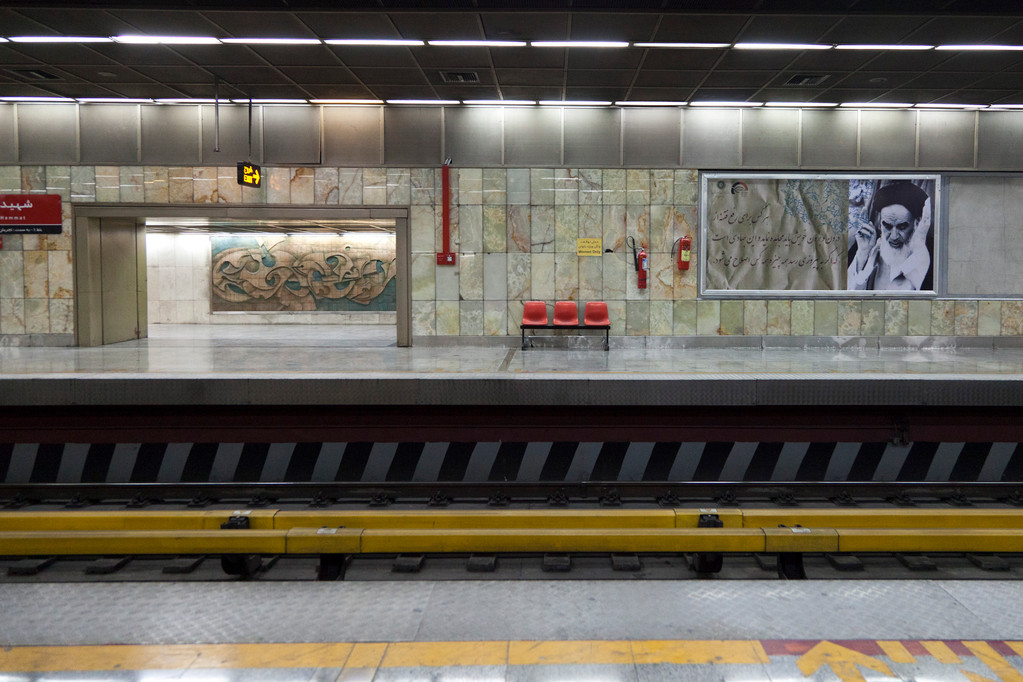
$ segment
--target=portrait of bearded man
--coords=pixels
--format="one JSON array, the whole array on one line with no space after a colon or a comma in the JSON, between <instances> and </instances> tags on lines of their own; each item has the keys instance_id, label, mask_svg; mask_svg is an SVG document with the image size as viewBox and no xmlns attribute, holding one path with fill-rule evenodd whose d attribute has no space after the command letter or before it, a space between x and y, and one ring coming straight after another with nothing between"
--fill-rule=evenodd
<instances>
[{"instance_id":1,"label":"portrait of bearded man","mask_svg":"<svg viewBox=\"0 0 1023 682\"><path fill-rule=\"evenodd\" d=\"M849 240L850 260L848 268L848 290L864 290L919 291L933 289L931 268L932 260L927 241L931 225L931 200L927 192L913 182L900 180L883 185L873 193L867 220L850 215Z\"/></svg>"}]
</instances>

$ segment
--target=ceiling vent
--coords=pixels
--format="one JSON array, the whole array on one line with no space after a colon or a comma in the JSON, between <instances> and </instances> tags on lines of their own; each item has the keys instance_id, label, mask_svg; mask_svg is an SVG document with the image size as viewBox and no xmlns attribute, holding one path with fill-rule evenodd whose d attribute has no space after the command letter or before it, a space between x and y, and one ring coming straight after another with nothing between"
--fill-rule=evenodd
<instances>
[{"instance_id":1,"label":"ceiling vent","mask_svg":"<svg viewBox=\"0 0 1023 682\"><path fill-rule=\"evenodd\" d=\"M827 74L821 75L795 74L784 83L785 86L802 87L814 87L822 84L831 76Z\"/></svg>"},{"instance_id":2,"label":"ceiling vent","mask_svg":"<svg viewBox=\"0 0 1023 682\"><path fill-rule=\"evenodd\" d=\"M479 84L480 80L479 75L475 72L441 71L440 74L443 82L454 84Z\"/></svg>"},{"instance_id":3,"label":"ceiling vent","mask_svg":"<svg viewBox=\"0 0 1023 682\"><path fill-rule=\"evenodd\" d=\"M7 69L7 72L19 79L25 81L32 81L36 82L43 81L54 81L61 80L61 77L41 69Z\"/></svg>"}]
</instances>

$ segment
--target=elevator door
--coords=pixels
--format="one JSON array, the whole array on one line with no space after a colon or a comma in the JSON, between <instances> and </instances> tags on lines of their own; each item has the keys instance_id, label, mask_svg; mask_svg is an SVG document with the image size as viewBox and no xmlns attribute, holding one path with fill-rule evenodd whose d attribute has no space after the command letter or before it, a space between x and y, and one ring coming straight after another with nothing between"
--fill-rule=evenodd
<instances>
[{"instance_id":1,"label":"elevator door","mask_svg":"<svg viewBox=\"0 0 1023 682\"><path fill-rule=\"evenodd\" d=\"M146 329L144 308L145 294L145 272L144 227L138 227L134 218L103 218L100 222L100 259L102 314L102 344L138 339Z\"/></svg>"}]
</instances>

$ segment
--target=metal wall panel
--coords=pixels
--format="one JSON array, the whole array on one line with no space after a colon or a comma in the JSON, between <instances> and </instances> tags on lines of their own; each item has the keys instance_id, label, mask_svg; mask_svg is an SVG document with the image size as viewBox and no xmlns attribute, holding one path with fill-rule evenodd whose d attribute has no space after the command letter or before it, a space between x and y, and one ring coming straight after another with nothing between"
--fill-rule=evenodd
<instances>
[{"instance_id":1,"label":"metal wall panel","mask_svg":"<svg viewBox=\"0 0 1023 682\"><path fill-rule=\"evenodd\" d=\"M600 109L566 108L564 122L564 162L566 166L579 167L595 166L600 167L621 165L621 111L616 109Z\"/></svg>"},{"instance_id":2,"label":"metal wall panel","mask_svg":"<svg viewBox=\"0 0 1023 682\"><path fill-rule=\"evenodd\" d=\"M837 168L854 168L857 164L857 138L858 116L857 111L841 110L803 110L802 114L801 131L801 167Z\"/></svg>"},{"instance_id":3,"label":"metal wall panel","mask_svg":"<svg viewBox=\"0 0 1023 682\"><path fill-rule=\"evenodd\" d=\"M249 154L249 119L247 106L226 106L222 104L220 108L220 153L215 152L216 124L215 107L211 105L201 106L202 128L202 146L201 150L202 162L207 165L230 166L245 160L261 163L261 115L262 111L260 107L254 107L252 114L252 152Z\"/></svg>"},{"instance_id":4,"label":"metal wall panel","mask_svg":"<svg viewBox=\"0 0 1023 682\"><path fill-rule=\"evenodd\" d=\"M90 104L80 106L81 134L81 161L85 163L134 164L138 162L139 111L137 105L99 104Z\"/></svg>"},{"instance_id":5,"label":"metal wall panel","mask_svg":"<svg viewBox=\"0 0 1023 682\"><path fill-rule=\"evenodd\" d=\"M793 167L798 165L799 111L794 109L765 109L757 111L744 111L742 118L742 162L745 167Z\"/></svg>"},{"instance_id":6,"label":"metal wall panel","mask_svg":"<svg viewBox=\"0 0 1023 682\"><path fill-rule=\"evenodd\" d=\"M682 166L707 169L738 167L741 163L741 150L740 111L732 109L692 109L684 112L683 125Z\"/></svg>"},{"instance_id":7,"label":"metal wall panel","mask_svg":"<svg viewBox=\"0 0 1023 682\"><path fill-rule=\"evenodd\" d=\"M888 170L914 169L916 160L916 137L917 111L878 111L862 110L860 114L860 166L864 168L878 168Z\"/></svg>"},{"instance_id":8,"label":"metal wall panel","mask_svg":"<svg viewBox=\"0 0 1023 682\"><path fill-rule=\"evenodd\" d=\"M674 167L679 165L682 112L674 107L660 107L656 108L629 108L623 111L623 158L625 166L636 167L650 166L655 167Z\"/></svg>"},{"instance_id":9,"label":"metal wall panel","mask_svg":"<svg viewBox=\"0 0 1023 682\"><path fill-rule=\"evenodd\" d=\"M932 111L920 110L919 115L919 167L929 169L972 168L974 164L974 149L976 112L960 111Z\"/></svg>"},{"instance_id":10,"label":"metal wall panel","mask_svg":"<svg viewBox=\"0 0 1023 682\"><path fill-rule=\"evenodd\" d=\"M446 108L444 122L445 138L444 153L457 166L467 166L500 165L502 161L502 145L503 109L496 107L466 107L462 108Z\"/></svg>"},{"instance_id":11,"label":"metal wall panel","mask_svg":"<svg viewBox=\"0 0 1023 682\"><path fill-rule=\"evenodd\" d=\"M384 112L384 151L385 163L389 165L422 165L433 166L443 163L442 136L443 109L437 107L385 107Z\"/></svg>"},{"instance_id":12,"label":"metal wall panel","mask_svg":"<svg viewBox=\"0 0 1023 682\"><path fill-rule=\"evenodd\" d=\"M319 164L321 156L320 143L320 108L311 106L264 106L262 114L264 123L264 164Z\"/></svg>"},{"instance_id":13,"label":"metal wall panel","mask_svg":"<svg viewBox=\"0 0 1023 682\"><path fill-rule=\"evenodd\" d=\"M1020 166L1020 159L1023 152L1023 126L1020 125L1021 116L1019 112L986 112L981 114L979 125L978 158L977 168L981 170L1018 170Z\"/></svg>"},{"instance_id":14,"label":"metal wall panel","mask_svg":"<svg viewBox=\"0 0 1023 682\"><path fill-rule=\"evenodd\" d=\"M20 162L25 163L74 163L77 159L77 104L18 104L17 110Z\"/></svg>"},{"instance_id":15,"label":"metal wall panel","mask_svg":"<svg viewBox=\"0 0 1023 682\"><path fill-rule=\"evenodd\" d=\"M512 107L504 110L505 149L504 160L507 166L552 166L561 164L562 139L561 135L562 113L561 108L522 108Z\"/></svg>"},{"instance_id":16,"label":"metal wall panel","mask_svg":"<svg viewBox=\"0 0 1023 682\"><path fill-rule=\"evenodd\" d=\"M201 157L199 146L199 109L195 106L143 106L141 110L142 154L142 162L147 165L192 165L200 163ZM230 165L225 158L223 165Z\"/></svg>"},{"instance_id":17,"label":"metal wall panel","mask_svg":"<svg viewBox=\"0 0 1023 682\"><path fill-rule=\"evenodd\" d=\"M324 138L323 163L328 165L343 166L378 165L382 160L382 122L381 107L324 107L323 112Z\"/></svg>"},{"instance_id":18,"label":"metal wall panel","mask_svg":"<svg viewBox=\"0 0 1023 682\"><path fill-rule=\"evenodd\" d=\"M11 163L17 161L17 150L15 134L15 106L8 104L0 105L0 163Z\"/></svg>"}]
</instances>

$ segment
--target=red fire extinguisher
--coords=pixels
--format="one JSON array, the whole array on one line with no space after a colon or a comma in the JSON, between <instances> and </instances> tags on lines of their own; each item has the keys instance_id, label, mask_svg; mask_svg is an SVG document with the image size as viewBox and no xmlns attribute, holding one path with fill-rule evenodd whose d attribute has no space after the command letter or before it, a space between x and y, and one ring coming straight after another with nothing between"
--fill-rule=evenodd
<instances>
[{"instance_id":1,"label":"red fire extinguisher","mask_svg":"<svg viewBox=\"0 0 1023 682\"><path fill-rule=\"evenodd\" d=\"M649 267L647 254L644 248L641 247L638 256L639 267L638 272L638 289L647 289L647 280Z\"/></svg>"},{"instance_id":2,"label":"red fire extinguisher","mask_svg":"<svg viewBox=\"0 0 1023 682\"><path fill-rule=\"evenodd\" d=\"M675 241L673 247L673 251L676 245L678 246L677 266L679 270L688 270L690 266L691 252L691 240L689 236L683 236Z\"/></svg>"}]
</instances>

